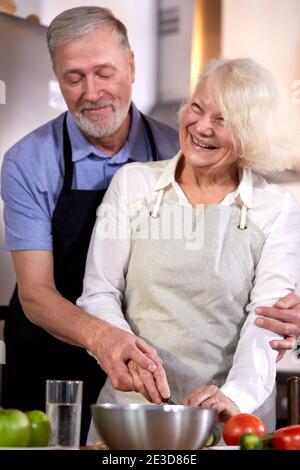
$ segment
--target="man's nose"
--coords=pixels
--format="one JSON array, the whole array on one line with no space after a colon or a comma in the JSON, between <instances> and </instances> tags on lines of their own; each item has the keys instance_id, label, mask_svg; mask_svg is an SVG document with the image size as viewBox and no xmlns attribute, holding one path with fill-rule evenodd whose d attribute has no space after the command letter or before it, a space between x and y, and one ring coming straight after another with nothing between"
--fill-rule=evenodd
<instances>
[{"instance_id":1,"label":"man's nose","mask_svg":"<svg viewBox=\"0 0 300 470\"><path fill-rule=\"evenodd\" d=\"M101 96L101 91L99 85L94 77L87 77L85 81L83 90L84 98L88 101L97 101Z\"/></svg>"}]
</instances>

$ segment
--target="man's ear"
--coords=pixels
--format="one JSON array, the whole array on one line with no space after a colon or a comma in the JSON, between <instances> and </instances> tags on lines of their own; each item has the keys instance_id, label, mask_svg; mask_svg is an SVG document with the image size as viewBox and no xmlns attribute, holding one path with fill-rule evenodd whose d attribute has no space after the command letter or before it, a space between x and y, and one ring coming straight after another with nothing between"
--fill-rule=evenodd
<instances>
[{"instance_id":1,"label":"man's ear","mask_svg":"<svg viewBox=\"0 0 300 470\"><path fill-rule=\"evenodd\" d=\"M134 53L131 49L129 52L129 61L131 77L131 82L132 84L135 80L135 62Z\"/></svg>"}]
</instances>

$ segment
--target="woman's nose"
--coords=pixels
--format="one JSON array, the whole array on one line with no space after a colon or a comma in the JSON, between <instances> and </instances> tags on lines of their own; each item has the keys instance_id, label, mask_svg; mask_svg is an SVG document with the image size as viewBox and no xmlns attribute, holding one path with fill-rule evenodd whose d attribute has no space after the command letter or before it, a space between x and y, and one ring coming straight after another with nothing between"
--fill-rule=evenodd
<instances>
[{"instance_id":1,"label":"woman's nose","mask_svg":"<svg viewBox=\"0 0 300 470\"><path fill-rule=\"evenodd\" d=\"M213 131L214 132L212 123L209 117L201 116L203 117L199 118L196 124L196 129L199 134L205 136L209 136L213 135Z\"/></svg>"}]
</instances>

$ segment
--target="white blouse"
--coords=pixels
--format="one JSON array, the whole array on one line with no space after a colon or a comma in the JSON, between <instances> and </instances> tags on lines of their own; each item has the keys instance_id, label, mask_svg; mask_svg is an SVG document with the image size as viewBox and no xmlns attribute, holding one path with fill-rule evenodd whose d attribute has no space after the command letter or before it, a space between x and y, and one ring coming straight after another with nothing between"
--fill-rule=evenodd
<instances>
[{"instance_id":1,"label":"white blouse","mask_svg":"<svg viewBox=\"0 0 300 470\"><path fill-rule=\"evenodd\" d=\"M261 256L255 270L255 276L250 294L250 301L246 308L248 315L241 332L240 339L233 360L233 365L221 390L238 405L241 411L251 413L261 405L274 386L276 371L276 352L271 349L269 342L279 336L254 324L256 318L255 309L259 306L271 306L280 298L294 290L300 277L300 208L292 195L278 186L269 184L260 176L247 169L240 170L240 183L237 190L227 195L220 204L230 206L247 206L247 215L260 229L266 236ZM190 204L181 188L175 180L175 169L181 156L180 152L172 160L146 163L133 163L125 165L115 174L102 202L98 209L96 222L93 232L88 253L84 281L83 293L77 301L77 305L92 315L108 322L117 327L131 331L123 316L122 307L123 296L125 289L125 279L131 247L130 218L145 206L154 207L160 189L165 189L163 201L183 205Z\"/></svg>"}]
</instances>

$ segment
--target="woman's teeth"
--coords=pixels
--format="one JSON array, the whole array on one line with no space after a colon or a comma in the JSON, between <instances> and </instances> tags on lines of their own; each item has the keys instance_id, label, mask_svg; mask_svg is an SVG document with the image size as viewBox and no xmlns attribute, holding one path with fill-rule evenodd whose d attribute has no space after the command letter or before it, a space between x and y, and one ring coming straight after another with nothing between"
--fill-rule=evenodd
<instances>
[{"instance_id":1,"label":"woman's teeth","mask_svg":"<svg viewBox=\"0 0 300 470\"><path fill-rule=\"evenodd\" d=\"M200 148L209 149L215 149L217 148L211 145L207 144L206 144L200 141L194 137L192 135L192 140L196 145L202 147Z\"/></svg>"}]
</instances>

